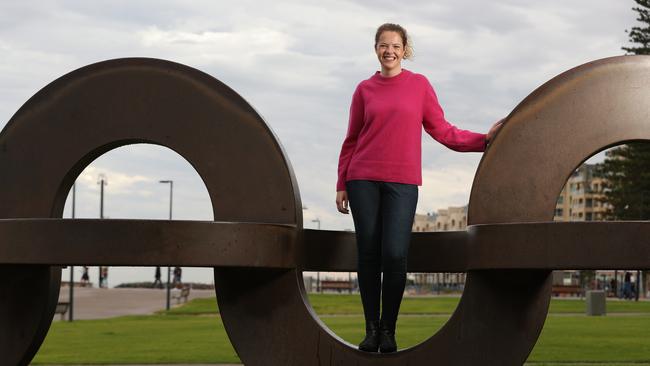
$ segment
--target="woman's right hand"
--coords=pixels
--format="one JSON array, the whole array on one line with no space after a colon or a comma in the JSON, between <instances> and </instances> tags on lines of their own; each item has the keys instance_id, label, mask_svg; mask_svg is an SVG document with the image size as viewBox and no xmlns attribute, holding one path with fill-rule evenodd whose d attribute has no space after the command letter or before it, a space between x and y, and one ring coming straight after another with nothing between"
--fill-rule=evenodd
<instances>
[{"instance_id":1,"label":"woman's right hand","mask_svg":"<svg viewBox=\"0 0 650 366\"><path fill-rule=\"evenodd\" d=\"M348 200L347 191L337 191L336 198L336 202L338 211L344 214L348 214L349 213L348 204Z\"/></svg>"},{"instance_id":2,"label":"woman's right hand","mask_svg":"<svg viewBox=\"0 0 650 366\"><path fill-rule=\"evenodd\" d=\"M486 141L488 145L492 142L495 136L499 130L503 125L505 118L503 118L498 121L494 123L487 134L487 141Z\"/></svg>"}]
</instances>

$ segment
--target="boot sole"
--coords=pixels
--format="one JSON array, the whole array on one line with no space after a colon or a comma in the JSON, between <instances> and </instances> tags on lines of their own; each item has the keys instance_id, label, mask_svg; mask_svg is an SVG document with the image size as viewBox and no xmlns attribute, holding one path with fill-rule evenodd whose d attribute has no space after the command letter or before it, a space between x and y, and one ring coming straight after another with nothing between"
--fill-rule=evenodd
<instances>
[{"instance_id":1,"label":"boot sole","mask_svg":"<svg viewBox=\"0 0 650 366\"><path fill-rule=\"evenodd\" d=\"M372 353L376 353L378 352L378 348L372 349L358 347L360 348L358 348L360 351Z\"/></svg>"}]
</instances>

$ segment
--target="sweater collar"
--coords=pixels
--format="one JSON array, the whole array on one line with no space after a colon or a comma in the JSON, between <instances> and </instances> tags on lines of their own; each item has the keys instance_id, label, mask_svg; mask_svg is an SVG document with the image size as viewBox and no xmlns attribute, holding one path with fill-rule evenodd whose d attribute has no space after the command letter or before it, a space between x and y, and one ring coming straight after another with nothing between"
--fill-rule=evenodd
<instances>
[{"instance_id":1,"label":"sweater collar","mask_svg":"<svg viewBox=\"0 0 650 366\"><path fill-rule=\"evenodd\" d=\"M407 75L412 73L409 70L402 68L401 72L398 74L392 77L388 77L382 76L380 71L376 71L374 75L373 74L372 79L380 83L385 84L392 84L397 83L403 80L407 77Z\"/></svg>"}]
</instances>

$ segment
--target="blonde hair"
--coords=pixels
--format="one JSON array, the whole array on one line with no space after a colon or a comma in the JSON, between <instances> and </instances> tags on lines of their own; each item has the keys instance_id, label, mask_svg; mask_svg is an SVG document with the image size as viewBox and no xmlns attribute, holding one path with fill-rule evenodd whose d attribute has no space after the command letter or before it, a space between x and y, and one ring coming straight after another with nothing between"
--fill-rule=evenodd
<instances>
[{"instance_id":1,"label":"blonde hair","mask_svg":"<svg viewBox=\"0 0 650 366\"><path fill-rule=\"evenodd\" d=\"M378 27L375 36L375 43L374 47L376 48L380 37L383 32L388 31L392 31L398 33L401 37L404 49L404 54L403 58L411 60L413 57L413 49L411 39L408 37L407 32L403 27L398 24L389 23L385 23Z\"/></svg>"}]
</instances>

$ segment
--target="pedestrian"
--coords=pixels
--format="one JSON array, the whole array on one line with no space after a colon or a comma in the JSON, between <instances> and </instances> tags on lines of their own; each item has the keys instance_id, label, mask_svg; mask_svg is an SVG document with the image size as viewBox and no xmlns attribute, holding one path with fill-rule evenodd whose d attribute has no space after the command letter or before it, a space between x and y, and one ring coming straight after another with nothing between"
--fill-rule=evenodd
<instances>
[{"instance_id":1,"label":"pedestrian","mask_svg":"<svg viewBox=\"0 0 650 366\"><path fill-rule=\"evenodd\" d=\"M366 336L359 346L361 351L387 353L396 351L395 330L398 313L405 286L408 249L421 179L421 140L422 128L437 141L456 151L470 152L483 152L501 125L502 121L495 123L487 135L459 129L446 121L435 92L426 77L402 68L402 58L410 59L413 52L406 30L399 25L387 23L380 26L375 33L375 52L382 70L357 85L352 97L348 129L339 158L336 204L340 213L349 214L348 203L351 210L356 231L359 285L366 324Z\"/></svg>"},{"instance_id":2,"label":"pedestrian","mask_svg":"<svg viewBox=\"0 0 650 366\"><path fill-rule=\"evenodd\" d=\"M103 268L101 265L98 270L99 274L98 288L102 288L103 286L104 281L103 276Z\"/></svg>"},{"instance_id":3,"label":"pedestrian","mask_svg":"<svg viewBox=\"0 0 650 366\"><path fill-rule=\"evenodd\" d=\"M85 287L86 286L89 284L89 275L88 270L89 270L87 266L83 266L83 272L81 278L82 285Z\"/></svg>"},{"instance_id":4,"label":"pedestrian","mask_svg":"<svg viewBox=\"0 0 650 366\"><path fill-rule=\"evenodd\" d=\"M181 267L178 267L178 266L174 268L173 273L173 282L174 286L180 286L182 282L181 281L182 271Z\"/></svg>"},{"instance_id":5,"label":"pedestrian","mask_svg":"<svg viewBox=\"0 0 650 366\"><path fill-rule=\"evenodd\" d=\"M108 266L103 266L105 267L100 267L101 269L101 282L100 287L103 288L108 288Z\"/></svg>"},{"instance_id":6,"label":"pedestrian","mask_svg":"<svg viewBox=\"0 0 650 366\"><path fill-rule=\"evenodd\" d=\"M631 299L632 297L631 275L631 273L630 272L626 272L625 275L624 279L623 294L624 299Z\"/></svg>"},{"instance_id":7,"label":"pedestrian","mask_svg":"<svg viewBox=\"0 0 650 366\"><path fill-rule=\"evenodd\" d=\"M155 273L155 280L152 287L154 288L158 287L159 288L163 288L163 285L161 279L161 270L160 266L156 266Z\"/></svg>"}]
</instances>

